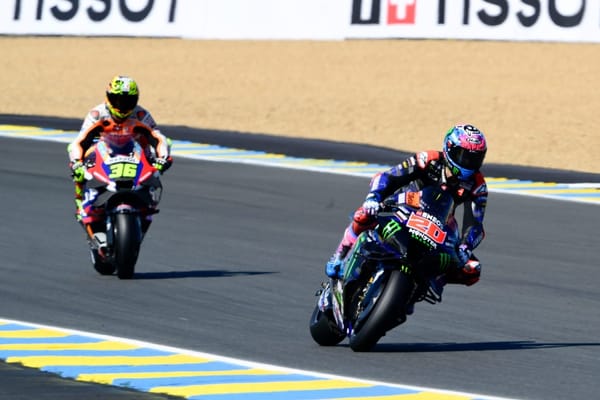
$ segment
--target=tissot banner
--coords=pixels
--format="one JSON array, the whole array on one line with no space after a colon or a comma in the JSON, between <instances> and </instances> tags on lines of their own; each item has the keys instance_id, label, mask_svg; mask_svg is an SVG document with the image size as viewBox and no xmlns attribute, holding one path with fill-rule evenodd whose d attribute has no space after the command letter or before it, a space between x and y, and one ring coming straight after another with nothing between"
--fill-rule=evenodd
<instances>
[{"instance_id":1,"label":"tissot banner","mask_svg":"<svg viewBox=\"0 0 600 400\"><path fill-rule=\"evenodd\" d=\"M0 35L53 35L175 37L198 39L313 39L317 40L395 38L554 41L600 42L600 0L0 0Z\"/></svg>"},{"instance_id":2,"label":"tissot banner","mask_svg":"<svg viewBox=\"0 0 600 400\"><path fill-rule=\"evenodd\" d=\"M600 41L600 0L352 0L350 26L345 38L417 38L517 40L565 41Z\"/></svg>"},{"instance_id":3,"label":"tissot banner","mask_svg":"<svg viewBox=\"0 0 600 400\"><path fill-rule=\"evenodd\" d=\"M180 28L177 24L178 14L181 0L138 0L0 0L0 34L41 35L85 35L122 36L158 36L162 37L177 36Z\"/></svg>"},{"instance_id":4,"label":"tissot banner","mask_svg":"<svg viewBox=\"0 0 600 400\"><path fill-rule=\"evenodd\" d=\"M350 4L347 0L198 0L191 0L186 3L185 11L181 13L183 25L182 32L183 36L191 38L224 39L343 39L348 23Z\"/></svg>"}]
</instances>

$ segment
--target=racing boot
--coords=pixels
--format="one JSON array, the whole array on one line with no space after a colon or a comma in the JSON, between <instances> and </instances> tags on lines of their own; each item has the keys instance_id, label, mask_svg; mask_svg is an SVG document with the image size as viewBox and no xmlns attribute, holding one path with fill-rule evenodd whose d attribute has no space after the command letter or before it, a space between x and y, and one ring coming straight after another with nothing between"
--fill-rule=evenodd
<instances>
[{"instance_id":1,"label":"racing boot","mask_svg":"<svg viewBox=\"0 0 600 400\"><path fill-rule=\"evenodd\" d=\"M83 200L84 184L79 182L75 182L75 197L74 202L75 200L76 208L75 217L78 223L82 224L82 219L85 214L83 207Z\"/></svg>"},{"instance_id":2,"label":"racing boot","mask_svg":"<svg viewBox=\"0 0 600 400\"><path fill-rule=\"evenodd\" d=\"M359 207L355 212L350 223L346 228L343 236L335 252L326 265L326 275L332 278L342 279L344 274L342 261L349 251L354 245L359 234L369 229L371 229L376 225L376 221L367 213L363 207Z\"/></svg>"},{"instance_id":3,"label":"racing boot","mask_svg":"<svg viewBox=\"0 0 600 400\"><path fill-rule=\"evenodd\" d=\"M327 276L334 279L342 279L344 274L343 267L343 259L348 253L350 249L356 241L356 235L353 230L350 224L345 230L343 237L336 250L329 260L326 265L325 271Z\"/></svg>"},{"instance_id":4,"label":"racing boot","mask_svg":"<svg viewBox=\"0 0 600 400\"><path fill-rule=\"evenodd\" d=\"M436 301L441 302L443 290L447 282L446 277L444 274L431 278L429 282L429 286L430 292L436 300Z\"/></svg>"},{"instance_id":5,"label":"racing boot","mask_svg":"<svg viewBox=\"0 0 600 400\"><path fill-rule=\"evenodd\" d=\"M102 232L96 232L94 235L94 240L97 247L98 254L103 258L103 259L107 257L107 246L106 233Z\"/></svg>"},{"instance_id":6,"label":"racing boot","mask_svg":"<svg viewBox=\"0 0 600 400\"><path fill-rule=\"evenodd\" d=\"M329 260L326 265L325 271L327 276L334 279L342 279L344 275L343 264L343 259L346 254L335 252ZM347 253L347 250L344 252Z\"/></svg>"},{"instance_id":7,"label":"racing boot","mask_svg":"<svg viewBox=\"0 0 600 400\"><path fill-rule=\"evenodd\" d=\"M103 229L99 223L88 223L84 224L84 228L87 234L87 238L91 253L94 259L97 255L103 260L108 257L107 236Z\"/></svg>"},{"instance_id":8,"label":"racing boot","mask_svg":"<svg viewBox=\"0 0 600 400\"><path fill-rule=\"evenodd\" d=\"M75 199L76 208L75 215L76 220L79 224L83 224L82 221L83 215L84 209L83 211L82 200L80 199Z\"/></svg>"}]
</instances>

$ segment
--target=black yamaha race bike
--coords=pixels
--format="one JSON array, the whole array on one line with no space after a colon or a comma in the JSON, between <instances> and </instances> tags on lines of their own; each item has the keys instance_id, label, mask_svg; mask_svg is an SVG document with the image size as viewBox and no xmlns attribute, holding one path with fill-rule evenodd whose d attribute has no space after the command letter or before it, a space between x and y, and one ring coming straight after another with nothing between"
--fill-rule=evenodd
<instances>
[{"instance_id":1,"label":"black yamaha race bike","mask_svg":"<svg viewBox=\"0 0 600 400\"><path fill-rule=\"evenodd\" d=\"M322 284L322 288L317 292L318 300L310 320L310 331L314 341L323 346L332 346L340 343L347 337L353 351L370 351L387 332L406 321L407 311L415 302L426 301L433 304L441 301L441 296L430 283L456 262L456 248L459 237L459 229L454 217L455 201L451 193L436 185L419 191L408 191L393 195L382 203L382 211L378 214L376 227L360 234L353 248L343 260L344 279L332 279Z\"/></svg>"}]
</instances>

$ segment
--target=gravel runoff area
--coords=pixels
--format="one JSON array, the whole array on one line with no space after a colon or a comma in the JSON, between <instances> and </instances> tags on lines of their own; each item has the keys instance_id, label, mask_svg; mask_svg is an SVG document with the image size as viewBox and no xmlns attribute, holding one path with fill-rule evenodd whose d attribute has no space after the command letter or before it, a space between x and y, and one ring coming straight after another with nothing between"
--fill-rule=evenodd
<instances>
[{"instance_id":1,"label":"gravel runoff area","mask_svg":"<svg viewBox=\"0 0 600 400\"><path fill-rule=\"evenodd\" d=\"M288 137L322 139L379 146L406 151L440 148L442 136L451 125L461 122L470 122L485 132L489 141L488 162L493 163L542 167L594 173L600 172L593 149L600 147L600 136L595 131L600 124L600 45L592 44L433 40L265 41L216 41L134 38L46 37L6 37L0 37L1 66L0 83L5 97L0 113L82 118L90 108L104 99L104 89L114 74L129 74L138 81L141 91L141 104L149 108L160 125L181 125L198 128L259 133Z\"/></svg>"}]
</instances>

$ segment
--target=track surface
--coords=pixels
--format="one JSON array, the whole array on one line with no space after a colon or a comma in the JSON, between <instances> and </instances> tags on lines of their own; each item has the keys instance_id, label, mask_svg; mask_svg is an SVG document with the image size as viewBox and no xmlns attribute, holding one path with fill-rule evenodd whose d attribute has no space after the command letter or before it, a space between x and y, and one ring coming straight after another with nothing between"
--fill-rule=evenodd
<instances>
[{"instance_id":1,"label":"track surface","mask_svg":"<svg viewBox=\"0 0 600 400\"><path fill-rule=\"evenodd\" d=\"M134 281L98 276L90 265L82 231L73 220L72 185L66 176L64 144L0 139L4 154L0 167L3 222L0 226L3 265L1 317L103 333L283 366L385 381L527 399L572 399L597 397L600 387L600 341L596 333L600 330L600 276L595 255L600 214L595 206L498 194L491 194L486 222L488 237L477 253L484 262L484 277L474 288L448 287L442 305L420 304L410 321L384 338L372 354L356 354L344 345L333 348L321 348L312 342L306 325L316 299L313 295L323 277L323 265L336 244L349 215L363 197L368 185L366 179L314 173L180 159L166 177L161 211L145 241ZM18 379L4 381L16 375L3 372L11 366L1 365L0 398L58 398L72 382L50 379L31 395L18 394L37 385L18 385ZM80 398L124 399L161 397L94 385L76 385L91 391Z\"/></svg>"}]
</instances>

